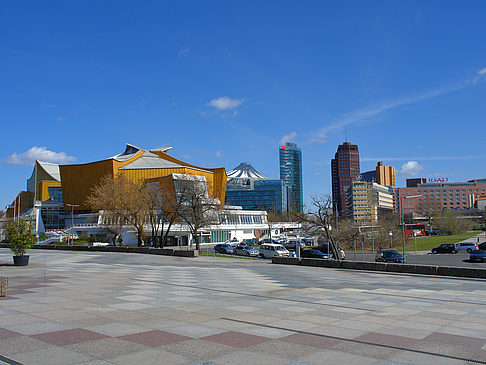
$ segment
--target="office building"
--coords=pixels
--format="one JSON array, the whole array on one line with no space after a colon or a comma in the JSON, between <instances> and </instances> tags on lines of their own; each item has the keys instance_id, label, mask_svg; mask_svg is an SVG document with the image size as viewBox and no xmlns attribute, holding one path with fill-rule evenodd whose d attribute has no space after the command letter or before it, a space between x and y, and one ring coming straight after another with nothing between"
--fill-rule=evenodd
<instances>
[{"instance_id":1,"label":"office building","mask_svg":"<svg viewBox=\"0 0 486 365\"><path fill-rule=\"evenodd\" d=\"M353 181L346 191L346 216L353 220L354 223L361 225L367 225L376 224L381 215L393 213L394 207L394 201L393 188L380 185L376 183L357 181Z\"/></svg>"},{"instance_id":2,"label":"office building","mask_svg":"<svg viewBox=\"0 0 486 365\"><path fill-rule=\"evenodd\" d=\"M361 173L361 180L368 182L374 182L380 185L396 187L396 176L395 167L391 166L385 166L382 162L378 162L375 170L373 170Z\"/></svg>"},{"instance_id":3,"label":"office building","mask_svg":"<svg viewBox=\"0 0 486 365\"><path fill-rule=\"evenodd\" d=\"M303 193L302 170L302 156L300 148L298 148L296 144L288 142L283 146L280 146L279 150L280 172L280 179L288 186L288 211L296 211L303 212Z\"/></svg>"},{"instance_id":4,"label":"office building","mask_svg":"<svg viewBox=\"0 0 486 365\"><path fill-rule=\"evenodd\" d=\"M228 180L226 188L225 201L227 205L240 206L244 209L249 210L265 210L269 212L280 213L287 212L287 185L281 180L271 180L257 170L249 163L246 162L227 172Z\"/></svg>"},{"instance_id":5,"label":"office building","mask_svg":"<svg viewBox=\"0 0 486 365\"><path fill-rule=\"evenodd\" d=\"M353 145L349 142L345 142L341 145L339 145L336 153L334 159L331 160L332 194L333 204L333 208L338 211L339 215L345 215L346 205L346 192L353 181L360 181L360 166L358 146L357 145Z\"/></svg>"},{"instance_id":6,"label":"office building","mask_svg":"<svg viewBox=\"0 0 486 365\"><path fill-rule=\"evenodd\" d=\"M428 182L418 183L415 187L398 188L399 199L403 204L403 214L420 213L418 208L422 202L425 203L429 200L437 201L443 209L467 209L474 208L475 204L475 199L481 195L486 194L486 179L476 179L465 182L448 182L426 183ZM408 196L418 196L413 198L403 199Z\"/></svg>"},{"instance_id":7,"label":"office building","mask_svg":"<svg viewBox=\"0 0 486 365\"><path fill-rule=\"evenodd\" d=\"M383 186L389 186L396 187L396 176L395 167L391 166L385 166L382 162L378 162L376 168L376 183Z\"/></svg>"}]
</instances>

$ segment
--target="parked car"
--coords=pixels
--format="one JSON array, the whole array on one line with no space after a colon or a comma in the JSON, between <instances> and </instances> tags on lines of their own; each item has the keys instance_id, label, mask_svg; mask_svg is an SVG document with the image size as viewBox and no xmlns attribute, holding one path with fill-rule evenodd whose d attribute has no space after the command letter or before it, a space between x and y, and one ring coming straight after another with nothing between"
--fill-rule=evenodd
<instances>
[{"instance_id":1,"label":"parked car","mask_svg":"<svg viewBox=\"0 0 486 365\"><path fill-rule=\"evenodd\" d=\"M459 252L466 252L470 254L473 250L478 250L479 248L477 244L473 242L468 242L466 243L459 243L455 244L456 246L456 251Z\"/></svg>"},{"instance_id":2,"label":"parked car","mask_svg":"<svg viewBox=\"0 0 486 365\"><path fill-rule=\"evenodd\" d=\"M301 258L313 258L328 259L332 257L332 255L326 254L319 250L315 249L306 249L301 251Z\"/></svg>"},{"instance_id":3,"label":"parked car","mask_svg":"<svg viewBox=\"0 0 486 365\"><path fill-rule=\"evenodd\" d=\"M214 251L218 253L227 254L233 254L234 252L234 248L228 244L218 244L214 246Z\"/></svg>"},{"instance_id":4,"label":"parked car","mask_svg":"<svg viewBox=\"0 0 486 365\"><path fill-rule=\"evenodd\" d=\"M246 245L253 246L253 245L257 245L258 244L258 240L257 238L254 238L250 239L244 239L242 243Z\"/></svg>"},{"instance_id":5,"label":"parked car","mask_svg":"<svg viewBox=\"0 0 486 365\"><path fill-rule=\"evenodd\" d=\"M234 250L234 252L236 255L252 257L258 257L260 252L250 246L246 245L238 245Z\"/></svg>"},{"instance_id":6,"label":"parked car","mask_svg":"<svg viewBox=\"0 0 486 365\"><path fill-rule=\"evenodd\" d=\"M454 244L441 244L441 245L437 247L432 249L431 251L433 254L444 253L450 253L454 254L457 253L456 245Z\"/></svg>"},{"instance_id":7,"label":"parked car","mask_svg":"<svg viewBox=\"0 0 486 365\"><path fill-rule=\"evenodd\" d=\"M401 254L395 250L379 250L376 255L375 257L375 261L377 262L396 263L405 263L405 260Z\"/></svg>"},{"instance_id":8,"label":"parked car","mask_svg":"<svg viewBox=\"0 0 486 365\"><path fill-rule=\"evenodd\" d=\"M262 240L261 239L260 244L265 244L269 243L278 244L278 241L271 239L270 239L267 238Z\"/></svg>"},{"instance_id":9,"label":"parked car","mask_svg":"<svg viewBox=\"0 0 486 365\"><path fill-rule=\"evenodd\" d=\"M289 250L296 250L297 246L298 246L299 242L298 240L290 240L285 243L284 244L285 248ZM304 242L302 241L300 241L300 245L301 249L305 247L306 246Z\"/></svg>"},{"instance_id":10,"label":"parked car","mask_svg":"<svg viewBox=\"0 0 486 365\"><path fill-rule=\"evenodd\" d=\"M329 254L332 258L332 253L328 252L328 246L327 244L323 244L319 246L316 249L324 253L325 254ZM337 249L341 260L344 260L345 258L345 253L343 249L339 246L337 246Z\"/></svg>"},{"instance_id":11,"label":"parked car","mask_svg":"<svg viewBox=\"0 0 486 365\"><path fill-rule=\"evenodd\" d=\"M230 240L225 242L225 244L227 244L233 247L234 247L240 244L239 240L235 238L233 238Z\"/></svg>"},{"instance_id":12,"label":"parked car","mask_svg":"<svg viewBox=\"0 0 486 365\"><path fill-rule=\"evenodd\" d=\"M479 244L478 247L479 250L486 250L486 242Z\"/></svg>"},{"instance_id":13,"label":"parked car","mask_svg":"<svg viewBox=\"0 0 486 365\"><path fill-rule=\"evenodd\" d=\"M482 250L473 250L470 254L470 261L473 262L477 262L475 261L481 262L485 262L486 260L486 251Z\"/></svg>"},{"instance_id":14,"label":"parked car","mask_svg":"<svg viewBox=\"0 0 486 365\"><path fill-rule=\"evenodd\" d=\"M262 244L260 247L259 252L259 256L262 257L266 258L270 258L274 256L287 257L291 256L290 255L289 251L283 246L278 244Z\"/></svg>"}]
</instances>

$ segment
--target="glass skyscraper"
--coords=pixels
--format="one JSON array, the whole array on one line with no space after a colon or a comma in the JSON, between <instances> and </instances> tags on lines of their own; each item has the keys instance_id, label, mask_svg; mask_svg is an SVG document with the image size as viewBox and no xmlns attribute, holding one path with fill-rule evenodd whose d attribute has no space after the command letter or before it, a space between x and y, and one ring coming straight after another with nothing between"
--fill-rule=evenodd
<instances>
[{"instance_id":1,"label":"glass skyscraper","mask_svg":"<svg viewBox=\"0 0 486 365\"><path fill-rule=\"evenodd\" d=\"M302 156L300 148L298 148L296 144L288 142L284 146L280 146L279 150L280 172L280 179L283 180L288 187L288 211L296 211L303 212L303 194L302 171Z\"/></svg>"}]
</instances>

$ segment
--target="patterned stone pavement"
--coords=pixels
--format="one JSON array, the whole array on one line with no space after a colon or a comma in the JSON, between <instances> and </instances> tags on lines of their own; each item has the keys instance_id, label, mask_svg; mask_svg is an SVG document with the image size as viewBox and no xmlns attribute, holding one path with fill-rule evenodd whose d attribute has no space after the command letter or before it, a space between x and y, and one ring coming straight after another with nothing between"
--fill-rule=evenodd
<instances>
[{"instance_id":1,"label":"patterned stone pavement","mask_svg":"<svg viewBox=\"0 0 486 365\"><path fill-rule=\"evenodd\" d=\"M9 277L8 297L0 299L0 364L300 364L486 364L486 281L480 280L276 265L267 261L226 258L200 257L195 259L120 253L91 253L35 250L31 252L31 265L25 269L11 266L11 252L0 248L0 275Z\"/></svg>"}]
</instances>

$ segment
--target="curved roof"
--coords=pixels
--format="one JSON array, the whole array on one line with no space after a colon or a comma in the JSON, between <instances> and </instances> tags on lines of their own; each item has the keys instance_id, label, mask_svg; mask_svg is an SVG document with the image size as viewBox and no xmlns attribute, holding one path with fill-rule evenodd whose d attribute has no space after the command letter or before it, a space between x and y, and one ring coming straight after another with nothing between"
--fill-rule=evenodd
<instances>
[{"instance_id":1,"label":"curved roof","mask_svg":"<svg viewBox=\"0 0 486 365\"><path fill-rule=\"evenodd\" d=\"M133 161L119 168L120 170L129 169L149 169L156 168L154 169L171 168L181 168L185 167L185 166L166 160L155 154L147 151L145 151L140 157Z\"/></svg>"},{"instance_id":2,"label":"curved roof","mask_svg":"<svg viewBox=\"0 0 486 365\"><path fill-rule=\"evenodd\" d=\"M227 176L228 180L235 178L247 179L264 180L269 180L267 177L254 168L249 162L244 162L239 165L233 169L227 172Z\"/></svg>"},{"instance_id":3,"label":"curved roof","mask_svg":"<svg viewBox=\"0 0 486 365\"><path fill-rule=\"evenodd\" d=\"M37 159L36 163L37 162L53 180L60 182L61 180L59 168L59 165L57 164L47 162L39 161Z\"/></svg>"}]
</instances>

